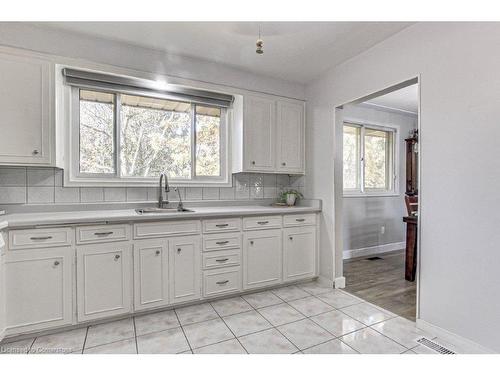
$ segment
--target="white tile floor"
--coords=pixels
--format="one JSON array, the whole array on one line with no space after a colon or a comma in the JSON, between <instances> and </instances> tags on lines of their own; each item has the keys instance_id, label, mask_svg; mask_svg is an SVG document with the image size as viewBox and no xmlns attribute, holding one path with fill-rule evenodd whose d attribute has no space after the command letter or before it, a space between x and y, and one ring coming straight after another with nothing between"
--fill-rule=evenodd
<instances>
[{"instance_id":1,"label":"white tile floor","mask_svg":"<svg viewBox=\"0 0 500 375\"><path fill-rule=\"evenodd\" d=\"M109 353L138 354L155 353L222 353L233 354L256 353L303 353L310 354L365 353L427 353L432 352L415 341L420 337L434 340L434 336L415 327L415 323L376 307L345 292L325 287L315 282L311 282L242 296L129 318L97 325L0 345L0 353L81 353L86 354Z\"/></svg>"}]
</instances>

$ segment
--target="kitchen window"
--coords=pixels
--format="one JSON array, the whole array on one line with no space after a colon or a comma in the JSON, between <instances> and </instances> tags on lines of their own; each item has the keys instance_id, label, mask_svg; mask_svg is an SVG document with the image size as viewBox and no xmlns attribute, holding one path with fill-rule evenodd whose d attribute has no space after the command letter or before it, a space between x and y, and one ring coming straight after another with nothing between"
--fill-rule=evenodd
<instances>
[{"instance_id":1,"label":"kitchen window","mask_svg":"<svg viewBox=\"0 0 500 375\"><path fill-rule=\"evenodd\" d=\"M227 143L227 107L202 101L182 100L184 97L155 96L148 92L135 93L128 90L114 90L95 89L86 85L79 87L75 84L71 87L72 105L71 111L72 121L71 184L85 186L117 186L138 186L155 184L161 173L166 173L170 182L180 186L225 186L229 185Z\"/></svg>"},{"instance_id":2,"label":"kitchen window","mask_svg":"<svg viewBox=\"0 0 500 375\"><path fill-rule=\"evenodd\" d=\"M343 187L345 196L379 195L396 194L397 192L396 157L396 139L397 130L393 128L350 122L345 122L343 129Z\"/></svg>"}]
</instances>

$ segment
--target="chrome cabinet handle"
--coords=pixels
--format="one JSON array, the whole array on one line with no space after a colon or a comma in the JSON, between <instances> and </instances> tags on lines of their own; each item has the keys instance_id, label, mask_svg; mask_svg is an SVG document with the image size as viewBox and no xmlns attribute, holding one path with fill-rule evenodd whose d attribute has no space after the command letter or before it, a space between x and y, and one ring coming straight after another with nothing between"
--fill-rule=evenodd
<instances>
[{"instance_id":1,"label":"chrome cabinet handle","mask_svg":"<svg viewBox=\"0 0 500 375\"><path fill-rule=\"evenodd\" d=\"M178 248L177 251L177 253L180 253L182 249L180 248Z\"/></svg>"},{"instance_id":2,"label":"chrome cabinet handle","mask_svg":"<svg viewBox=\"0 0 500 375\"><path fill-rule=\"evenodd\" d=\"M291 240L293 240L293 237L291 236L288 238Z\"/></svg>"},{"instance_id":3,"label":"chrome cabinet handle","mask_svg":"<svg viewBox=\"0 0 500 375\"><path fill-rule=\"evenodd\" d=\"M36 149L32 151L33 156L34 155L38 155L39 154L39 150Z\"/></svg>"},{"instance_id":4,"label":"chrome cabinet handle","mask_svg":"<svg viewBox=\"0 0 500 375\"><path fill-rule=\"evenodd\" d=\"M99 236L106 236L110 235L114 233L113 231L108 231L110 232L95 232L94 235Z\"/></svg>"},{"instance_id":5,"label":"chrome cabinet handle","mask_svg":"<svg viewBox=\"0 0 500 375\"><path fill-rule=\"evenodd\" d=\"M30 237L31 240L46 240L54 238L51 236L40 236L38 237Z\"/></svg>"},{"instance_id":6,"label":"chrome cabinet handle","mask_svg":"<svg viewBox=\"0 0 500 375\"><path fill-rule=\"evenodd\" d=\"M286 162L282 162L282 166L286 166Z\"/></svg>"},{"instance_id":7,"label":"chrome cabinet handle","mask_svg":"<svg viewBox=\"0 0 500 375\"><path fill-rule=\"evenodd\" d=\"M259 223L257 224L264 225L269 223L269 221L260 221L256 223Z\"/></svg>"},{"instance_id":8,"label":"chrome cabinet handle","mask_svg":"<svg viewBox=\"0 0 500 375\"><path fill-rule=\"evenodd\" d=\"M254 161L252 161L251 164L254 165L257 163Z\"/></svg>"},{"instance_id":9,"label":"chrome cabinet handle","mask_svg":"<svg viewBox=\"0 0 500 375\"><path fill-rule=\"evenodd\" d=\"M120 255L116 254L118 255L115 255L114 259L116 260L120 259Z\"/></svg>"},{"instance_id":10,"label":"chrome cabinet handle","mask_svg":"<svg viewBox=\"0 0 500 375\"><path fill-rule=\"evenodd\" d=\"M230 280L226 280L222 281L216 282L217 285L224 285L228 283L229 281Z\"/></svg>"},{"instance_id":11,"label":"chrome cabinet handle","mask_svg":"<svg viewBox=\"0 0 500 375\"><path fill-rule=\"evenodd\" d=\"M227 241L219 241L215 243L218 245L223 245L229 243L229 241L225 240Z\"/></svg>"},{"instance_id":12,"label":"chrome cabinet handle","mask_svg":"<svg viewBox=\"0 0 500 375\"><path fill-rule=\"evenodd\" d=\"M254 243L254 241L250 241L250 244L253 245Z\"/></svg>"},{"instance_id":13,"label":"chrome cabinet handle","mask_svg":"<svg viewBox=\"0 0 500 375\"><path fill-rule=\"evenodd\" d=\"M297 222L303 222L306 220L303 218L299 219L296 219Z\"/></svg>"},{"instance_id":14,"label":"chrome cabinet handle","mask_svg":"<svg viewBox=\"0 0 500 375\"><path fill-rule=\"evenodd\" d=\"M216 259L216 262L225 262L229 260L229 258L225 258L221 259Z\"/></svg>"},{"instance_id":15,"label":"chrome cabinet handle","mask_svg":"<svg viewBox=\"0 0 500 375\"><path fill-rule=\"evenodd\" d=\"M57 266L61 263L59 261L55 261L54 264L54 266Z\"/></svg>"},{"instance_id":16,"label":"chrome cabinet handle","mask_svg":"<svg viewBox=\"0 0 500 375\"><path fill-rule=\"evenodd\" d=\"M160 250L157 250L155 253L157 256L160 255Z\"/></svg>"},{"instance_id":17,"label":"chrome cabinet handle","mask_svg":"<svg viewBox=\"0 0 500 375\"><path fill-rule=\"evenodd\" d=\"M216 227L220 228L227 227L230 225L226 223L227 224L216 224Z\"/></svg>"}]
</instances>

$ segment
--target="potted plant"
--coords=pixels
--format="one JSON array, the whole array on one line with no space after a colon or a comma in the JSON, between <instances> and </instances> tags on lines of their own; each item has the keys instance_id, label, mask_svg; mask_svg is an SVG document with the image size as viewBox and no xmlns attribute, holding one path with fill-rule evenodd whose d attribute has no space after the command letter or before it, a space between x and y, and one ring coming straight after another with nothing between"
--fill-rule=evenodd
<instances>
[{"instance_id":1,"label":"potted plant","mask_svg":"<svg viewBox=\"0 0 500 375\"><path fill-rule=\"evenodd\" d=\"M287 204L289 206L294 206L297 200L297 199L301 199L303 198L303 194L296 190L292 189L288 190L284 190L280 195L280 201Z\"/></svg>"}]
</instances>

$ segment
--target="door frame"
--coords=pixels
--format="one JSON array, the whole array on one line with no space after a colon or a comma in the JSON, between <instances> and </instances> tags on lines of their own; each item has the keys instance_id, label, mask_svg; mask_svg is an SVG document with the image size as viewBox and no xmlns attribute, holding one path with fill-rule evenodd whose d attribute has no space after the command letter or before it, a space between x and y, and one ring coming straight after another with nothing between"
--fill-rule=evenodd
<instances>
[{"instance_id":1,"label":"door frame","mask_svg":"<svg viewBox=\"0 0 500 375\"><path fill-rule=\"evenodd\" d=\"M343 120L343 105L360 103L381 95L415 84L418 84L418 94L417 127L419 136L418 147L418 189L419 193L417 241L417 265L415 281L416 285L416 319L420 319L420 306L421 252L422 235L421 214L423 205L422 198L422 160L421 156L422 152L421 111L421 74L417 74L406 79L395 83L378 90L346 102L334 106L334 129L333 133L334 153L334 226L335 239L334 241L333 268L335 271L334 278L335 282L345 287L345 280L343 270L343 223L342 218L343 198L343 134L342 130Z\"/></svg>"}]
</instances>

